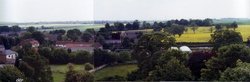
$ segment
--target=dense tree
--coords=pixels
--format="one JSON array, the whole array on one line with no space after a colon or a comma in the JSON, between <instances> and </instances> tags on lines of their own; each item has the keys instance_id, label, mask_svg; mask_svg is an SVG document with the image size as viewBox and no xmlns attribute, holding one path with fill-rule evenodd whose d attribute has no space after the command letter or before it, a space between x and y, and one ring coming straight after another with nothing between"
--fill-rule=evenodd
<instances>
[{"instance_id":1,"label":"dense tree","mask_svg":"<svg viewBox=\"0 0 250 82\"><path fill-rule=\"evenodd\" d=\"M22 49L18 49L17 51L19 55L17 59L17 60L21 60L20 63L25 62L22 64L17 65L17 66L20 70L20 71L24 72L25 76L27 77L29 81L34 82L34 81L39 82L52 82L52 73L49 65L49 61L44 57L40 55L40 54L36 52L36 50L30 47L25 45ZM32 75L27 75L29 74L34 74ZM31 72L32 73L27 73L27 72Z\"/></svg>"},{"instance_id":2,"label":"dense tree","mask_svg":"<svg viewBox=\"0 0 250 82\"><path fill-rule=\"evenodd\" d=\"M68 67L69 69L67 73L66 74L65 82L94 82L94 75L93 74L86 71L76 71L74 68L73 64L69 64Z\"/></svg>"},{"instance_id":3,"label":"dense tree","mask_svg":"<svg viewBox=\"0 0 250 82\"><path fill-rule=\"evenodd\" d=\"M167 33L168 32L174 35L174 37L177 33L179 36L179 37L184 33L185 29L185 27L181 25L174 24L169 28L167 29Z\"/></svg>"},{"instance_id":4,"label":"dense tree","mask_svg":"<svg viewBox=\"0 0 250 82\"><path fill-rule=\"evenodd\" d=\"M11 29L7 26L0 26L0 33L3 32L9 32L10 30Z\"/></svg>"},{"instance_id":5,"label":"dense tree","mask_svg":"<svg viewBox=\"0 0 250 82\"><path fill-rule=\"evenodd\" d=\"M158 22L154 22L152 26L153 30L156 31L161 31L162 29L159 25L159 23Z\"/></svg>"},{"instance_id":6,"label":"dense tree","mask_svg":"<svg viewBox=\"0 0 250 82\"><path fill-rule=\"evenodd\" d=\"M140 38L139 39L137 44L134 49L134 53L140 53L140 51L146 51L150 53L153 53L162 49L167 49L174 45L175 45L175 38L169 34L165 33L155 33L151 34L146 34L144 35Z\"/></svg>"},{"instance_id":7,"label":"dense tree","mask_svg":"<svg viewBox=\"0 0 250 82\"><path fill-rule=\"evenodd\" d=\"M84 42L88 42L93 38L91 33L88 32L84 32L81 37L81 38Z\"/></svg>"},{"instance_id":8,"label":"dense tree","mask_svg":"<svg viewBox=\"0 0 250 82\"><path fill-rule=\"evenodd\" d=\"M28 32L27 32L23 33L23 35L21 37L21 39L28 39L32 38L32 33Z\"/></svg>"},{"instance_id":9,"label":"dense tree","mask_svg":"<svg viewBox=\"0 0 250 82\"><path fill-rule=\"evenodd\" d=\"M110 24L108 23L106 23L105 26L106 29L110 29Z\"/></svg>"},{"instance_id":10,"label":"dense tree","mask_svg":"<svg viewBox=\"0 0 250 82\"><path fill-rule=\"evenodd\" d=\"M213 57L206 62L206 68L202 69L201 72L201 80L218 80L220 77L220 72L223 72L227 67L231 67L231 68L236 66L236 61L239 59L243 61L244 62L250 62L250 52L249 47L248 49L245 45L233 44L232 45L226 46L221 47L218 52L218 55L214 57Z\"/></svg>"},{"instance_id":11,"label":"dense tree","mask_svg":"<svg viewBox=\"0 0 250 82\"><path fill-rule=\"evenodd\" d=\"M16 82L17 79L23 79L21 80L26 81L26 79L23 73L14 66L2 66L4 67L0 67L0 82Z\"/></svg>"},{"instance_id":12,"label":"dense tree","mask_svg":"<svg viewBox=\"0 0 250 82\"><path fill-rule=\"evenodd\" d=\"M191 29L194 33L195 35L195 33L198 28L198 27L193 21L190 25L191 27Z\"/></svg>"},{"instance_id":13,"label":"dense tree","mask_svg":"<svg viewBox=\"0 0 250 82\"><path fill-rule=\"evenodd\" d=\"M224 28L223 27L221 24L216 24L215 27L216 30L218 31Z\"/></svg>"},{"instance_id":14,"label":"dense tree","mask_svg":"<svg viewBox=\"0 0 250 82\"><path fill-rule=\"evenodd\" d=\"M44 44L45 42L45 35L42 33L38 31L34 31L36 32L32 32L31 36L32 34L32 38L33 38L39 42L40 44Z\"/></svg>"},{"instance_id":15,"label":"dense tree","mask_svg":"<svg viewBox=\"0 0 250 82\"><path fill-rule=\"evenodd\" d=\"M38 53L42 56L46 57L47 59L51 60L52 56L52 48L48 47L42 47L38 49Z\"/></svg>"},{"instance_id":16,"label":"dense tree","mask_svg":"<svg viewBox=\"0 0 250 82\"><path fill-rule=\"evenodd\" d=\"M160 28L165 28L166 26L163 22L159 22L158 24Z\"/></svg>"},{"instance_id":17,"label":"dense tree","mask_svg":"<svg viewBox=\"0 0 250 82\"><path fill-rule=\"evenodd\" d=\"M4 45L6 49L10 49L10 48L19 44L20 43L20 39L17 37L4 36L0 36L0 44Z\"/></svg>"},{"instance_id":18,"label":"dense tree","mask_svg":"<svg viewBox=\"0 0 250 82\"><path fill-rule=\"evenodd\" d=\"M138 63L138 70L128 75L128 80L132 80L130 81L137 80L148 80L159 81L174 80L178 80L176 79L182 80L186 79L191 80L193 79L191 72L185 65L187 62L188 58L188 54L182 52L177 50L161 50L163 51L158 51L151 55L149 59L148 57L147 60L144 56L144 59L141 64L137 59ZM136 77L133 80L132 76ZM180 64L176 64L177 61ZM181 71L178 70L183 70L183 71ZM177 72L175 71L179 71L179 72ZM170 61L175 61L173 62ZM185 74L183 74L184 72ZM170 62L172 63L169 63ZM173 65L174 64L176 65Z\"/></svg>"},{"instance_id":19,"label":"dense tree","mask_svg":"<svg viewBox=\"0 0 250 82\"><path fill-rule=\"evenodd\" d=\"M140 22L137 20L135 20L132 25L133 29L134 30L135 30L139 29L140 25Z\"/></svg>"},{"instance_id":20,"label":"dense tree","mask_svg":"<svg viewBox=\"0 0 250 82\"><path fill-rule=\"evenodd\" d=\"M94 64L95 66L99 66L105 64L109 64L114 62L117 60L115 58L110 55L113 55L109 52L105 50L97 49L95 49L94 52Z\"/></svg>"},{"instance_id":21,"label":"dense tree","mask_svg":"<svg viewBox=\"0 0 250 82\"><path fill-rule=\"evenodd\" d=\"M230 26L235 30L237 27L238 29L238 24L234 21Z\"/></svg>"},{"instance_id":22,"label":"dense tree","mask_svg":"<svg viewBox=\"0 0 250 82\"><path fill-rule=\"evenodd\" d=\"M89 28L87 29L83 32L87 32L91 34L92 35L96 35L96 32L94 28Z\"/></svg>"},{"instance_id":23,"label":"dense tree","mask_svg":"<svg viewBox=\"0 0 250 82\"><path fill-rule=\"evenodd\" d=\"M33 32L37 31L36 30L36 28L32 26L25 29L27 30L27 31L32 33Z\"/></svg>"},{"instance_id":24,"label":"dense tree","mask_svg":"<svg viewBox=\"0 0 250 82\"><path fill-rule=\"evenodd\" d=\"M247 46L250 47L250 35L247 39Z\"/></svg>"},{"instance_id":25,"label":"dense tree","mask_svg":"<svg viewBox=\"0 0 250 82\"><path fill-rule=\"evenodd\" d=\"M93 65L89 63L85 63L84 68L87 72L88 71L94 69L94 66Z\"/></svg>"},{"instance_id":26,"label":"dense tree","mask_svg":"<svg viewBox=\"0 0 250 82\"><path fill-rule=\"evenodd\" d=\"M212 26L213 24L213 20L208 18L207 18L203 20L203 26Z\"/></svg>"},{"instance_id":27,"label":"dense tree","mask_svg":"<svg viewBox=\"0 0 250 82\"><path fill-rule=\"evenodd\" d=\"M71 80L67 81L64 82L94 82L94 75L91 73L85 71L83 72L78 72L72 73L74 74L70 77L72 78L68 78Z\"/></svg>"},{"instance_id":28,"label":"dense tree","mask_svg":"<svg viewBox=\"0 0 250 82\"><path fill-rule=\"evenodd\" d=\"M54 34L63 35L67 32L66 31L62 29L58 29L60 30L56 30L50 31L50 34Z\"/></svg>"},{"instance_id":29,"label":"dense tree","mask_svg":"<svg viewBox=\"0 0 250 82\"><path fill-rule=\"evenodd\" d=\"M125 25L125 28L129 30L133 30L133 28L132 24L128 23Z\"/></svg>"},{"instance_id":30,"label":"dense tree","mask_svg":"<svg viewBox=\"0 0 250 82\"><path fill-rule=\"evenodd\" d=\"M155 33L153 34L146 34L141 37L138 42L133 51L133 57L137 60L139 69L138 68L139 73L141 73L139 77L142 77L141 80L144 76L144 79L153 68L154 70L154 66L156 63L156 59L160 58L159 57L159 54L155 53L158 52L161 50L166 50L168 49L175 44L175 40L171 35L164 33Z\"/></svg>"},{"instance_id":31,"label":"dense tree","mask_svg":"<svg viewBox=\"0 0 250 82\"><path fill-rule=\"evenodd\" d=\"M101 35L97 35L94 40L96 41L94 42L97 42L103 45L105 44L105 38Z\"/></svg>"},{"instance_id":32,"label":"dense tree","mask_svg":"<svg viewBox=\"0 0 250 82\"><path fill-rule=\"evenodd\" d=\"M121 31L126 30L124 24L119 22L115 22L114 25L115 28L119 31Z\"/></svg>"},{"instance_id":33,"label":"dense tree","mask_svg":"<svg viewBox=\"0 0 250 82\"><path fill-rule=\"evenodd\" d=\"M221 30L219 31L215 31L213 35L212 33L211 36L210 42L213 43L213 49L216 50L220 47L225 45L234 44L238 44L243 42L243 40L241 34L238 32L233 31L229 30Z\"/></svg>"},{"instance_id":34,"label":"dense tree","mask_svg":"<svg viewBox=\"0 0 250 82\"><path fill-rule=\"evenodd\" d=\"M70 59L69 54L65 49L55 49L54 51L53 49L52 56L50 59L50 63L55 64L64 64L68 63Z\"/></svg>"},{"instance_id":35,"label":"dense tree","mask_svg":"<svg viewBox=\"0 0 250 82\"><path fill-rule=\"evenodd\" d=\"M243 62L239 60L238 59L237 64L235 68L228 68L221 74L220 79L220 80L225 81L249 81L250 79L250 64L248 63Z\"/></svg>"},{"instance_id":36,"label":"dense tree","mask_svg":"<svg viewBox=\"0 0 250 82\"><path fill-rule=\"evenodd\" d=\"M142 26L142 28L148 29L151 28L151 27L150 23L148 23L145 21L143 21Z\"/></svg>"},{"instance_id":37,"label":"dense tree","mask_svg":"<svg viewBox=\"0 0 250 82\"><path fill-rule=\"evenodd\" d=\"M59 41L62 41L63 39L63 35L59 35L55 38Z\"/></svg>"},{"instance_id":38,"label":"dense tree","mask_svg":"<svg viewBox=\"0 0 250 82\"><path fill-rule=\"evenodd\" d=\"M17 26L19 25L15 25L11 27L10 26L10 30L14 32L20 32L21 31L21 27Z\"/></svg>"},{"instance_id":39,"label":"dense tree","mask_svg":"<svg viewBox=\"0 0 250 82\"><path fill-rule=\"evenodd\" d=\"M92 60L93 62L92 57L93 59L92 54L88 53L90 52L84 51L79 51L75 53L75 55L74 60L73 58L74 63L79 64L83 64L88 62L92 62Z\"/></svg>"},{"instance_id":40,"label":"dense tree","mask_svg":"<svg viewBox=\"0 0 250 82\"><path fill-rule=\"evenodd\" d=\"M113 33L105 28L100 28L98 33L97 36L101 35L102 37L103 35L104 39L110 39L110 35Z\"/></svg>"},{"instance_id":41,"label":"dense tree","mask_svg":"<svg viewBox=\"0 0 250 82\"><path fill-rule=\"evenodd\" d=\"M115 76L111 76L102 78L100 81L126 81L127 79L125 77L116 75Z\"/></svg>"},{"instance_id":42,"label":"dense tree","mask_svg":"<svg viewBox=\"0 0 250 82\"><path fill-rule=\"evenodd\" d=\"M181 25L187 26L189 23L189 21L185 19L181 19L179 22L180 26Z\"/></svg>"},{"instance_id":43,"label":"dense tree","mask_svg":"<svg viewBox=\"0 0 250 82\"><path fill-rule=\"evenodd\" d=\"M133 39L131 39L127 37L126 37L122 39L122 43L121 44L124 49L131 49L132 48L134 44Z\"/></svg>"},{"instance_id":44,"label":"dense tree","mask_svg":"<svg viewBox=\"0 0 250 82\"><path fill-rule=\"evenodd\" d=\"M77 41L79 39L79 35L81 35L81 31L78 29L71 29L73 30L68 30L67 33L67 37L74 41Z\"/></svg>"},{"instance_id":45,"label":"dense tree","mask_svg":"<svg viewBox=\"0 0 250 82\"><path fill-rule=\"evenodd\" d=\"M131 53L127 51L123 51L119 52L119 56L118 61L119 62L125 63L124 62L132 60Z\"/></svg>"},{"instance_id":46,"label":"dense tree","mask_svg":"<svg viewBox=\"0 0 250 82\"><path fill-rule=\"evenodd\" d=\"M192 72L192 73L195 77L195 80L198 80L200 77L200 72L202 68L205 68L205 64L204 60L205 61L211 58L211 57L216 55L216 54L215 52L207 51L196 51L191 53L189 58L188 61L188 66Z\"/></svg>"},{"instance_id":47,"label":"dense tree","mask_svg":"<svg viewBox=\"0 0 250 82\"><path fill-rule=\"evenodd\" d=\"M17 64L18 69L22 71L23 75L24 74L27 78L28 76L27 81L32 81L30 82L34 81L33 77L35 73L35 69L32 67L27 63L23 61L18 61L18 66Z\"/></svg>"},{"instance_id":48,"label":"dense tree","mask_svg":"<svg viewBox=\"0 0 250 82\"><path fill-rule=\"evenodd\" d=\"M193 77L190 70L186 67L185 66L185 65L175 58L172 58L172 59L167 62L167 63L157 66L156 65L156 69L151 72L148 78L150 79L148 80L157 81L185 81L192 80L193 78Z\"/></svg>"}]
</instances>

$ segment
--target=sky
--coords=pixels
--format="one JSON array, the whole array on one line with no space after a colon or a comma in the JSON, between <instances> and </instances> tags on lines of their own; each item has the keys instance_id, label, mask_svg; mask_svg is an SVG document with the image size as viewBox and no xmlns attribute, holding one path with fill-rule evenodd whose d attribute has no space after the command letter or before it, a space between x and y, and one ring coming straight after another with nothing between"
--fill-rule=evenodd
<instances>
[{"instance_id":1,"label":"sky","mask_svg":"<svg viewBox=\"0 0 250 82\"><path fill-rule=\"evenodd\" d=\"M91 0L0 0L0 5L4 5L4 7L1 7L0 12L2 16L0 16L1 19L2 17L2 21L0 18L0 21L9 22L31 22L50 21L76 21L89 20L93 20L93 1Z\"/></svg>"},{"instance_id":2,"label":"sky","mask_svg":"<svg viewBox=\"0 0 250 82\"><path fill-rule=\"evenodd\" d=\"M182 18L187 19L193 19L216 18L250 18L250 0L0 0L0 22L30 22L53 21L78 21L101 20L136 20L134 19L143 20L157 20L180 19Z\"/></svg>"}]
</instances>

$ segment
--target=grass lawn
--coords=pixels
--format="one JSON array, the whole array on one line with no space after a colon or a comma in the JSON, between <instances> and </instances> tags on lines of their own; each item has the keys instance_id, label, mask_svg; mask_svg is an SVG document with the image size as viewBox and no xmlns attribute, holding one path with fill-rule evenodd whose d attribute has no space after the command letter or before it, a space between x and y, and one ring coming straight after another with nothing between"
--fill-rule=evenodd
<instances>
[{"instance_id":1,"label":"grass lawn","mask_svg":"<svg viewBox=\"0 0 250 82\"><path fill-rule=\"evenodd\" d=\"M118 65L107 67L95 72L94 74L95 78L95 80L99 80L105 77L108 77L117 75L126 77L126 75L132 71L137 69L137 65L135 64L127 64L125 65Z\"/></svg>"},{"instance_id":2,"label":"grass lawn","mask_svg":"<svg viewBox=\"0 0 250 82\"><path fill-rule=\"evenodd\" d=\"M185 33L180 37L176 35L175 37L178 43L179 42L207 42L209 41L211 37L210 36L211 34L209 30L210 27L199 27L194 35L193 31L190 29L187 30L189 31ZM248 40L247 39L250 35L250 25L239 25L239 26L236 30L236 31L241 33L242 36L244 41Z\"/></svg>"},{"instance_id":3,"label":"grass lawn","mask_svg":"<svg viewBox=\"0 0 250 82\"><path fill-rule=\"evenodd\" d=\"M52 73L53 79L54 82L64 82L65 76L65 75L68 70L67 64L63 65L50 65ZM84 65L74 65L74 69L78 71L82 71L81 70L83 71L84 69Z\"/></svg>"}]
</instances>

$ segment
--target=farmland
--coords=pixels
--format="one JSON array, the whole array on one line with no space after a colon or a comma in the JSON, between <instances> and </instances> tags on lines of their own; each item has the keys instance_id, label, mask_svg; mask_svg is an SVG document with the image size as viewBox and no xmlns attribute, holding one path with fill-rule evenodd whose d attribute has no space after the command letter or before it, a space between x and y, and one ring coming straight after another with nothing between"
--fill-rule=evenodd
<instances>
[{"instance_id":1,"label":"farmland","mask_svg":"<svg viewBox=\"0 0 250 82\"><path fill-rule=\"evenodd\" d=\"M49 31L61 29L67 30L72 29L78 29L82 31L83 31L89 28L93 28L97 30L105 25L101 24L26 24L24 25L19 25L20 27L26 29L28 27L32 26L36 28L38 28L39 31ZM42 26L47 27L50 29L41 29Z\"/></svg>"},{"instance_id":2,"label":"farmland","mask_svg":"<svg viewBox=\"0 0 250 82\"><path fill-rule=\"evenodd\" d=\"M181 36L182 37L176 36L175 37L178 43L179 42L208 42L210 39L211 32L209 30L210 27L199 27L194 35L193 31L191 29L187 29L189 30ZM239 25L239 26L236 30L236 31L241 33L242 36L244 41L245 41L248 39L246 38L250 36L250 32L247 31L250 31L250 25Z\"/></svg>"}]
</instances>

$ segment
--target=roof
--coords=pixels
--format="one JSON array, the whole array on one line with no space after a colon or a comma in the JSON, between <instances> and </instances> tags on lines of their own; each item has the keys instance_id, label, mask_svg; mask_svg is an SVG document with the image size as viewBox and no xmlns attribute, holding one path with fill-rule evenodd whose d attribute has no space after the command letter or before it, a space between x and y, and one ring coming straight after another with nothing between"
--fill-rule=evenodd
<instances>
[{"instance_id":1,"label":"roof","mask_svg":"<svg viewBox=\"0 0 250 82\"><path fill-rule=\"evenodd\" d=\"M103 46L99 43L94 43L93 46L97 48L101 47Z\"/></svg>"},{"instance_id":2,"label":"roof","mask_svg":"<svg viewBox=\"0 0 250 82\"><path fill-rule=\"evenodd\" d=\"M56 44L89 44L89 42L79 42L67 41L57 41Z\"/></svg>"},{"instance_id":3,"label":"roof","mask_svg":"<svg viewBox=\"0 0 250 82\"><path fill-rule=\"evenodd\" d=\"M105 40L106 43L121 43L121 40Z\"/></svg>"},{"instance_id":4,"label":"roof","mask_svg":"<svg viewBox=\"0 0 250 82\"><path fill-rule=\"evenodd\" d=\"M0 45L0 48L4 48L4 45Z\"/></svg>"},{"instance_id":5,"label":"roof","mask_svg":"<svg viewBox=\"0 0 250 82\"><path fill-rule=\"evenodd\" d=\"M39 42L37 40L33 39L26 39L24 40L23 40L19 43L22 45L27 44L25 43L29 43L33 45L35 44L39 44Z\"/></svg>"},{"instance_id":6,"label":"roof","mask_svg":"<svg viewBox=\"0 0 250 82\"><path fill-rule=\"evenodd\" d=\"M80 42L66 41L58 41L57 40L56 45L65 45L66 48L77 48L90 47L101 47L102 45L98 43L90 42Z\"/></svg>"},{"instance_id":7,"label":"roof","mask_svg":"<svg viewBox=\"0 0 250 82\"><path fill-rule=\"evenodd\" d=\"M10 50L5 50L5 55L13 54L17 54L17 52Z\"/></svg>"},{"instance_id":8,"label":"roof","mask_svg":"<svg viewBox=\"0 0 250 82\"><path fill-rule=\"evenodd\" d=\"M169 49L178 50L179 50L178 47L172 47Z\"/></svg>"},{"instance_id":9,"label":"roof","mask_svg":"<svg viewBox=\"0 0 250 82\"><path fill-rule=\"evenodd\" d=\"M181 46L180 49L181 51L186 52L192 52L190 48L187 46Z\"/></svg>"}]
</instances>

